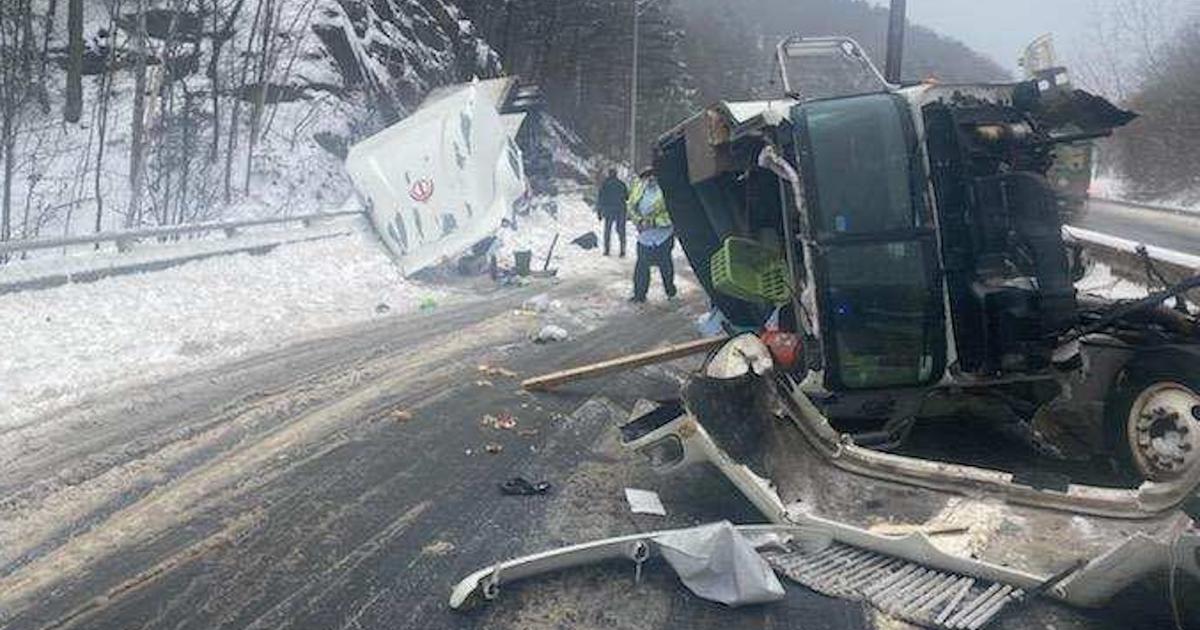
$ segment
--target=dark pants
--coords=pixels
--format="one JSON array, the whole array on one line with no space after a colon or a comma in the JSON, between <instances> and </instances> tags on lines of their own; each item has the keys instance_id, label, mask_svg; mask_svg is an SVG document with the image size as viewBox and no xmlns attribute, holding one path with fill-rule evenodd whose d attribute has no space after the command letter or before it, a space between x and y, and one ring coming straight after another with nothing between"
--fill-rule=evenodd
<instances>
[{"instance_id":1,"label":"dark pants","mask_svg":"<svg viewBox=\"0 0 1200 630\"><path fill-rule=\"evenodd\" d=\"M604 236L603 240L604 250L604 255L610 255L610 250L611 232L615 226L619 242L619 253L621 257L625 256L626 250L626 219L624 215L616 216L604 216Z\"/></svg>"},{"instance_id":2,"label":"dark pants","mask_svg":"<svg viewBox=\"0 0 1200 630\"><path fill-rule=\"evenodd\" d=\"M650 283L650 268L655 265L659 268L665 292L668 297L674 297L677 292L674 282L674 270L672 256L674 237L657 246L648 246L637 243L637 257L634 274L634 299L641 302L646 299Z\"/></svg>"}]
</instances>

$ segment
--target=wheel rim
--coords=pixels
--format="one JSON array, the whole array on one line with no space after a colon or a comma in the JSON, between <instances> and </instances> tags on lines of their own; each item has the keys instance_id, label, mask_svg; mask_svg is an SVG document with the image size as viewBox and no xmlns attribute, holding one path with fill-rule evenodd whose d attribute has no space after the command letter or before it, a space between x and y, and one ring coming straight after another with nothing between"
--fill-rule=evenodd
<instances>
[{"instance_id":1,"label":"wheel rim","mask_svg":"<svg viewBox=\"0 0 1200 630\"><path fill-rule=\"evenodd\" d=\"M1140 393L1131 406L1127 420L1126 433L1135 466L1144 477L1151 480L1162 480L1180 477L1200 465L1200 396L1187 387L1176 383L1162 382L1149 386Z\"/></svg>"}]
</instances>

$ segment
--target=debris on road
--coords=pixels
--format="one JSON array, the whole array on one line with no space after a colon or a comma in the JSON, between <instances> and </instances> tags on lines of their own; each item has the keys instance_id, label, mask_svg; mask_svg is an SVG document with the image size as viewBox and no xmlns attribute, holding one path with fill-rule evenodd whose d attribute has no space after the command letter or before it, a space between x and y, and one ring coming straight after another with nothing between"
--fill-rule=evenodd
<instances>
[{"instance_id":1,"label":"debris on road","mask_svg":"<svg viewBox=\"0 0 1200 630\"><path fill-rule=\"evenodd\" d=\"M555 325L546 325L537 332L532 339L536 343L549 343L565 341L569 338L569 333L562 327Z\"/></svg>"},{"instance_id":2,"label":"debris on road","mask_svg":"<svg viewBox=\"0 0 1200 630\"><path fill-rule=\"evenodd\" d=\"M517 425L517 419L506 411L496 415L486 414L482 417L480 422L481 426L503 430L513 430Z\"/></svg>"},{"instance_id":3,"label":"debris on road","mask_svg":"<svg viewBox=\"0 0 1200 630\"><path fill-rule=\"evenodd\" d=\"M630 507L631 512L638 514L645 514L661 516L666 516L666 512L664 507L658 494L653 491L631 488L625 488L624 491L626 499Z\"/></svg>"},{"instance_id":4,"label":"debris on road","mask_svg":"<svg viewBox=\"0 0 1200 630\"><path fill-rule=\"evenodd\" d=\"M559 310L563 304L558 300L551 299L548 294L542 293L525 300L522 304L521 309L527 312L544 313L555 310Z\"/></svg>"},{"instance_id":5,"label":"debris on road","mask_svg":"<svg viewBox=\"0 0 1200 630\"><path fill-rule=\"evenodd\" d=\"M756 550L754 546L727 521L669 532L656 537L661 553L688 589L701 598L734 607L744 605L777 601L785 597L784 589L771 567Z\"/></svg>"},{"instance_id":6,"label":"debris on road","mask_svg":"<svg viewBox=\"0 0 1200 630\"><path fill-rule=\"evenodd\" d=\"M503 585L526 578L571 568L592 565L615 560L627 560L635 563L635 571L640 572L640 567L657 553L661 556L662 548L657 539L682 530L663 530L592 541L546 551L501 562L483 568L462 579L452 590L449 601L450 609L462 610L484 601L490 601L499 597ZM764 525L732 526L757 549L778 545L780 540L796 532L797 528L792 526Z\"/></svg>"},{"instance_id":7,"label":"debris on road","mask_svg":"<svg viewBox=\"0 0 1200 630\"><path fill-rule=\"evenodd\" d=\"M599 244L598 236L593 232L589 231L572 240L571 243L585 250L595 249Z\"/></svg>"},{"instance_id":8,"label":"debris on road","mask_svg":"<svg viewBox=\"0 0 1200 630\"><path fill-rule=\"evenodd\" d=\"M413 419L413 415L412 412L405 410L395 410L390 414L394 420L398 422L407 422Z\"/></svg>"},{"instance_id":9,"label":"debris on road","mask_svg":"<svg viewBox=\"0 0 1200 630\"><path fill-rule=\"evenodd\" d=\"M519 375L515 372L506 368L491 366L485 364L481 364L476 368L479 372L489 376L495 376L507 378L514 378Z\"/></svg>"},{"instance_id":10,"label":"debris on road","mask_svg":"<svg viewBox=\"0 0 1200 630\"><path fill-rule=\"evenodd\" d=\"M498 454L502 452L504 448L503 445L496 443L490 443L484 446L485 450L488 454Z\"/></svg>"},{"instance_id":11,"label":"debris on road","mask_svg":"<svg viewBox=\"0 0 1200 630\"><path fill-rule=\"evenodd\" d=\"M455 549L455 545L447 541L437 540L423 547L421 551L421 555L426 556L442 556L446 555Z\"/></svg>"},{"instance_id":12,"label":"debris on road","mask_svg":"<svg viewBox=\"0 0 1200 630\"><path fill-rule=\"evenodd\" d=\"M628 355L566 370L551 373L525 380L522 384L523 389L533 391L547 391L563 384L578 380L597 377L681 358L710 351L721 346L727 339L726 337L701 339L669 346L665 348Z\"/></svg>"},{"instance_id":13,"label":"debris on road","mask_svg":"<svg viewBox=\"0 0 1200 630\"><path fill-rule=\"evenodd\" d=\"M520 476L516 476L500 483L499 486L501 492L506 495L517 496L525 496L542 495L548 493L551 488L551 484L545 481L535 482L531 482Z\"/></svg>"}]
</instances>

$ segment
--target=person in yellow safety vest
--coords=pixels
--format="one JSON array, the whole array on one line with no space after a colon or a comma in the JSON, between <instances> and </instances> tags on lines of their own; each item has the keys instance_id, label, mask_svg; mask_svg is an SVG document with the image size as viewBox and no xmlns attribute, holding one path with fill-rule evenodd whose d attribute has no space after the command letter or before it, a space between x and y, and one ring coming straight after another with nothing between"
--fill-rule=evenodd
<instances>
[{"instance_id":1,"label":"person in yellow safety vest","mask_svg":"<svg viewBox=\"0 0 1200 630\"><path fill-rule=\"evenodd\" d=\"M645 303L650 283L650 268L655 265L659 268L665 292L670 300L678 293L674 283L674 269L672 259L674 243L674 231L663 194L652 169L646 169L640 173L633 183L627 203L627 216L638 228L637 255L634 273L632 302Z\"/></svg>"}]
</instances>

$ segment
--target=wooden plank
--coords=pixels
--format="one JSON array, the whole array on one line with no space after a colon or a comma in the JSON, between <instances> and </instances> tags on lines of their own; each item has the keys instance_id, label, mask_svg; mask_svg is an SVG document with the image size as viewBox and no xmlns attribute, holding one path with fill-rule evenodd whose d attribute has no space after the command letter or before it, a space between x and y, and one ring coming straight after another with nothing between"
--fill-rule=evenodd
<instances>
[{"instance_id":1,"label":"wooden plank","mask_svg":"<svg viewBox=\"0 0 1200 630\"><path fill-rule=\"evenodd\" d=\"M628 355L531 378L522 382L522 388L531 391L547 391L565 383L629 370L644 366L673 360L709 351L719 347L729 340L726 336L702 339L674 345L659 349Z\"/></svg>"}]
</instances>

